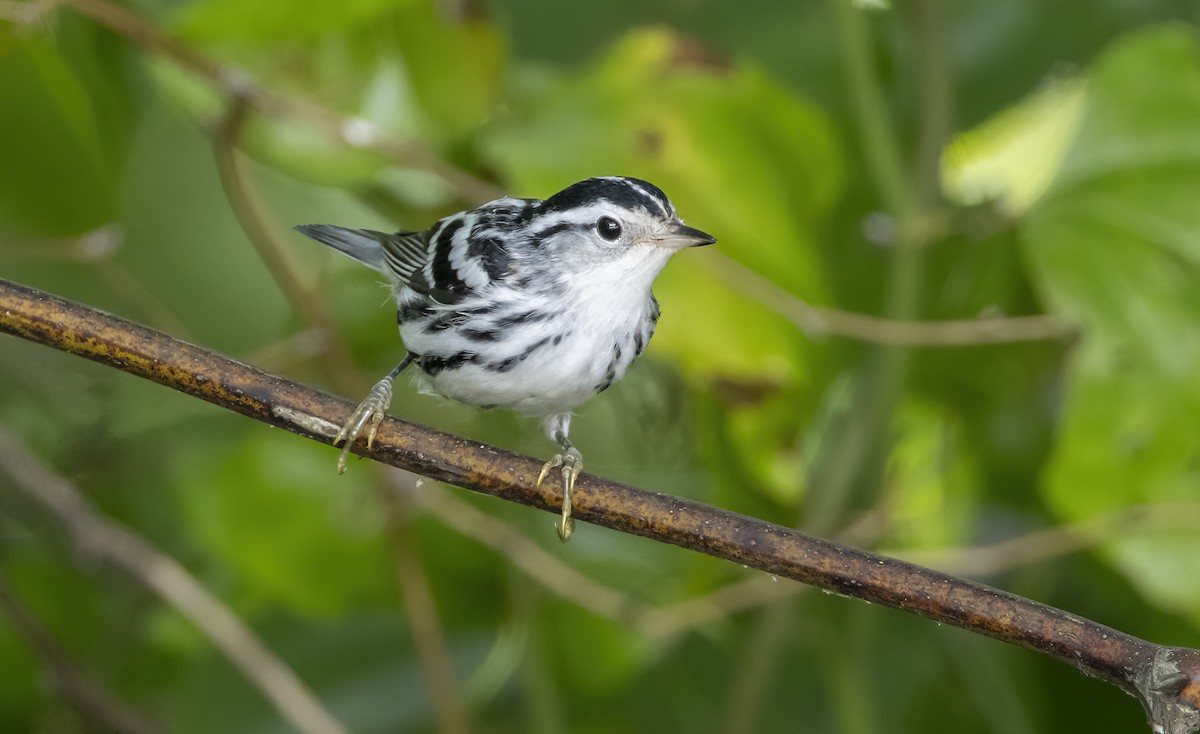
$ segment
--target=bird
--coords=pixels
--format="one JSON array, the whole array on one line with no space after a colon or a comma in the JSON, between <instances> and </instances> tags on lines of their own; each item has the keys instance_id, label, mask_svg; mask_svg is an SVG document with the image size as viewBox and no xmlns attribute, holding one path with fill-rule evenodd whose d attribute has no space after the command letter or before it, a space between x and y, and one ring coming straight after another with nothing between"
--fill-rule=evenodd
<instances>
[{"instance_id":1,"label":"bird","mask_svg":"<svg viewBox=\"0 0 1200 734\"><path fill-rule=\"evenodd\" d=\"M545 199L503 197L443 218L425 230L388 233L323 224L297 225L295 230L383 274L391 285L405 357L375 385L335 436L334 445L344 444L336 469L344 473L348 451L364 432L368 449L392 401L393 382L409 365L418 369L421 389L470 406L505 409L541 418L545 435L561 449L539 471L537 488L558 468L563 496L558 536L566 543L574 529L571 494L583 466L582 456L568 438L573 410L617 382L649 343L661 314L651 287L671 256L681 249L716 243L715 237L685 224L663 191L647 181L625 176L601 176L577 182Z\"/></svg>"}]
</instances>

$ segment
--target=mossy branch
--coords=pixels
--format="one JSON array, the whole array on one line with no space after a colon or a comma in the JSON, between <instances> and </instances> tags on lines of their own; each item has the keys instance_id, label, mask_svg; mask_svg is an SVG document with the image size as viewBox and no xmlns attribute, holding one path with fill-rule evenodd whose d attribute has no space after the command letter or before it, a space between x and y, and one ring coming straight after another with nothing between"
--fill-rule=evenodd
<instances>
[{"instance_id":1,"label":"mossy branch","mask_svg":"<svg viewBox=\"0 0 1200 734\"><path fill-rule=\"evenodd\" d=\"M711 555L847 596L893 607L1047 654L1114 685L1142 701L1157 732L1183 734L1200 729L1200 651L1151 643L1049 606L936 571L816 538L781 526L687 500L647 491L585 474L576 485L575 514L579 520ZM354 406L349 402L256 369L153 330L28 287L0 280L0 330L106 364L322 443L329 443ZM354 453L454 485L557 514L561 497L553 483L533 486L542 462L391 417L383 423L371 451L359 443Z\"/></svg>"}]
</instances>

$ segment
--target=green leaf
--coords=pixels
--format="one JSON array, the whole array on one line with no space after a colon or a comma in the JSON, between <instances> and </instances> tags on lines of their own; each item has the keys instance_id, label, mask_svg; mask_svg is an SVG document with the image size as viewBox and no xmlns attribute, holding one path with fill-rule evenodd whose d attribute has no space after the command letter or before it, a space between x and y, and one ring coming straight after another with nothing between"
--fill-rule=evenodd
<instances>
[{"instance_id":1,"label":"green leaf","mask_svg":"<svg viewBox=\"0 0 1200 734\"><path fill-rule=\"evenodd\" d=\"M963 430L951 416L935 404L913 399L900 406L894 422L895 438L888 465L888 493L889 522L894 529L889 540L900 548L947 547L968 542L980 484L968 451L963 450Z\"/></svg>"},{"instance_id":2,"label":"green leaf","mask_svg":"<svg viewBox=\"0 0 1200 734\"><path fill-rule=\"evenodd\" d=\"M719 249L794 291L819 301L828 295L827 279L814 247L827 212L842 189L840 147L823 115L747 62L718 67L697 58L696 49L667 31L655 29L632 32L583 74L559 79L528 75L510 114L496 125L485 142L485 150L503 171L514 192L543 196L590 175L621 174L641 177L662 186L688 222L717 236ZM793 380L805 372L804 340L791 325L731 291L696 260L704 253L682 252L659 280L657 290L666 314L653 348L678 361L692 376L755 374L781 375ZM672 323L671 314L677 307L680 321Z\"/></svg>"},{"instance_id":3,"label":"green leaf","mask_svg":"<svg viewBox=\"0 0 1200 734\"><path fill-rule=\"evenodd\" d=\"M941 164L942 185L947 197L958 204L969 206L997 199L1009 215L1023 215L1051 185L1076 134L1083 109L1085 85L1078 79L1056 80L1027 99L996 116L977 128L961 135L944 151Z\"/></svg>"},{"instance_id":4,"label":"green leaf","mask_svg":"<svg viewBox=\"0 0 1200 734\"><path fill-rule=\"evenodd\" d=\"M102 129L87 88L52 43L41 37L13 37L0 44L0 97L9 101L0 106L0 209L0 224L45 235L60 236L78 234L97 228L112 219L116 206L114 179L118 172L112 147L114 131ZM0 38L12 32L0 27Z\"/></svg>"},{"instance_id":5,"label":"green leaf","mask_svg":"<svg viewBox=\"0 0 1200 734\"><path fill-rule=\"evenodd\" d=\"M572 608L553 615L547 624L556 632L550 639L571 639L575 641L574 647L558 657L564 676L574 687L586 691L589 695L614 694L653 659L653 646L626 626ZM550 611L559 611L552 606Z\"/></svg>"},{"instance_id":6,"label":"green leaf","mask_svg":"<svg viewBox=\"0 0 1200 734\"><path fill-rule=\"evenodd\" d=\"M732 290L708 268L688 261L691 256L704 257L700 252L685 252L675 259L658 278L654 289L660 302L663 314L648 349L649 354L669 359L689 377L705 379L715 376L749 376L771 383L803 381L807 374L806 344L795 326L776 313Z\"/></svg>"},{"instance_id":7,"label":"green leaf","mask_svg":"<svg viewBox=\"0 0 1200 734\"><path fill-rule=\"evenodd\" d=\"M403 58L403 70L415 102L423 113L426 123L421 132L423 137L445 145L458 147L468 145L470 136L480 129L501 99L506 68L506 46L503 37L493 25L476 21L449 22L436 4L427 2L415 6L402 14L393 27L396 46Z\"/></svg>"},{"instance_id":8,"label":"green leaf","mask_svg":"<svg viewBox=\"0 0 1200 734\"><path fill-rule=\"evenodd\" d=\"M1200 189L1200 54L1190 29L1170 27L1131 36L1106 53L1089 75L1085 110L1079 133L1049 194L1031 213L1024 244L1035 277L1052 307L1084 323L1092 337L1131 349L1164 371L1177 373L1191 369L1200 353L1200 331L1194 328L1200 311L1200 291L1194 287L1200 270L1200 208L1194 205L1194 192Z\"/></svg>"},{"instance_id":9,"label":"green leaf","mask_svg":"<svg viewBox=\"0 0 1200 734\"><path fill-rule=\"evenodd\" d=\"M197 541L233 575L234 585L247 606L276 605L307 616L328 617L368 604L389 602L393 591L387 564L387 554L374 521L364 523L364 518L379 516L370 498L354 492L352 486L338 481L329 452L279 432L260 434L214 460L200 456L183 479L184 507Z\"/></svg>"},{"instance_id":10,"label":"green leaf","mask_svg":"<svg viewBox=\"0 0 1200 734\"><path fill-rule=\"evenodd\" d=\"M177 32L195 40L236 39L266 41L327 35L372 20L397 8L412 5L416 0L342 0L335 2L320 0L199 0L185 5L179 10L174 25Z\"/></svg>"},{"instance_id":11,"label":"green leaf","mask_svg":"<svg viewBox=\"0 0 1200 734\"><path fill-rule=\"evenodd\" d=\"M1172 380L1154 370L1115 358L1102 344L1089 345L1073 367L1062 436L1047 471L1045 491L1052 507L1069 520L1115 512L1126 507L1159 503L1184 503L1200 509L1200 447L1195 440L1195 429L1200 423L1200 370L1183 379ZM1195 560L1200 554L1195 515L1189 525L1137 533L1122 531L1118 537L1102 537L1106 555L1148 599L1166 609L1189 613L1200 621L1200 575L1195 573Z\"/></svg>"},{"instance_id":12,"label":"green leaf","mask_svg":"<svg viewBox=\"0 0 1200 734\"><path fill-rule=\"evenodd\" d=\"M428 199L430 190L436 192L438 205L451 197L436 186L397 184L388 167L405 162L404 145L411 145L416 159L469 155L470 137L485 121L501 97L506 49L495 26L475 21L455 22L445 17L432 2L350 3L350 20L310 33L292 33L286 17L297 11L267 3L268 16L242 27L242 4L219 1L190 6L180 23L180 32L190 40L208 44L207 53L227 66L243 69L270 92L298 100L311 100L344 116L348 124L341 136L350 141L369 133L398 141L399 159L329 136L311 117L316 113L293 108L287 114L251 115L238 143L255 157L300 178L327 185L347 187L381 184L419 200ZM227 111L228 96L211 81L191 75L170 62L157 62L151 67L164 92L202 124L213 124ZM258 39L261 30L267 43L255 45L245 35ZM276 37L275 24L288 30ZM367 133L356 133L353 124L360 124ZM364 12L373 22L361 23Z\"/></svg>"},{"instance_id":13,"label":"green leaf","mask_svg":"<svg viewBox=\"0 0 1200 734\"><path fill-rule=\"evenodd\" d=\"M1036 283L1051 308L1085 325L1085 339L1071 367L1061 436L1045 476L1045 490L1053 507L1065 518L1076 519L1134 504L1171 500L1200 500L1200 446L1193 440L1200 416L1200 268L1200 207L1195 205L1195 192L1200 190L1200 49L1190 28L1166 27L1128 36L1105 53L1088 75L1084 112L1076 139L1050 192L1032 209L1022 242ZM1200 575L1181 571L1181 564L1200 555L1200 540L1192 534L1108 538L1107 555L1151 601L1167 608L1200 611Z\"/></svg>"},{"instance_id":14,"label":"green leaf","mask_svg":"<svg viewBox=\"0 0 1200 734\"><path fill-rule=\"evenodd\" d=\"M812 457L811 447L819 440L819 430L827 426L826 415L820 415L810 423L796 395L771 395L766 399L740 401L728 400L717 420L722 422L719 444L712 450L733 450L733 455L717 465L733 475L726 478L729 484L751 487L760 491L782 507L796 507L808 488L806 480ZM811 427L798 438L797 424ZM840 402L838 393L831 402ZM727 390L734 386L726 385Z\"/></svg>"},{"instance_id":15,"label":"green leaf","mask_svg":"<svg viewBox=\"0 0 1200 734\"><path fill-rule=\"evenodd\" d=\"M240 134L239 146L260 160L301 179L331 186L352 186L371 180L380 175L389 162L385 156L374 151L353 147L328 135L302 116L289 115L269 117L251 115ZM150 58L147 64L161 94L193 119L207 126L215 125L227 112L227 97L208 80L192 74L169 60ZM398 116L377 106L376 110L399 126Z\"/></svg>"}]
</instances>

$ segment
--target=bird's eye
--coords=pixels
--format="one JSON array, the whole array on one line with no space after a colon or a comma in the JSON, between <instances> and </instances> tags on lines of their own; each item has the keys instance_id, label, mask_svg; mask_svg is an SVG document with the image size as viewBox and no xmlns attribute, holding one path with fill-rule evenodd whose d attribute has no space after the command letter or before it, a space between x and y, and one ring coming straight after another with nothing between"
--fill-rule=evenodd
<instances>
[{"instance_id":1,"label":"bird's eye","mask_svg":"<svg viewBox=\"0 0 1200 734\"><path fill-rule=\"evenodd\" d=\"M602 238L610 242L615 241L621 236L622 229L620 223L612 217L604 216L598 219L596 225L597 231Z\"/></svg>"}]
</instances>

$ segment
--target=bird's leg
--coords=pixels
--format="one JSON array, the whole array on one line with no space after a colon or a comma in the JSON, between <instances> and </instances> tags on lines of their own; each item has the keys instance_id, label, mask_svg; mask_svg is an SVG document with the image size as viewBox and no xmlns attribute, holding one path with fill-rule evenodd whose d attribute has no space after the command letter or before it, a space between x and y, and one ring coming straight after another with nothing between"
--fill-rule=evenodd
<instances>
[{"instance_id":1,"label":"bird's leg","mask_svg":"<svg viewBox=\"0 0 1200 734\"><path fill-rule=\"evenodd\" d=\"M577 477L582 471L583 462L580 452L564 438L562 442L563 453L557 454L544 464L539 474L537 484L538 488L554 468L561 467L563 499L561 509L562 521L556 527L560 540L565 543L569 540L574 530L575 523L572 513L572 503L571 494Z\"/></svg>"},{"instance_id":2,"label":"bird's leg","mask_svg":"<svg viewBox=\"0 0 1200 734\"><path fill-rule=\"evenodd\" d=\"M371 448L379 426L384 418L392 400L393 381L413 360L414 356L410 353L386 376L374 385L366 396L339 431L333 442L335 447L345 441L337 462L337 471L339 475L345 472L347 458L353 445L366 426L367 448Z\"/></svg>"},{"instance_id":3,"label":"bird's leg","mask_svg":"<svg viewBox=\"0 0 1200 734\"><path fill-rule=\"evenodd\" d=\"M546 421L546 429L551 438L561 445L562 453L556 455L543 465L536 482L538 489L553 469L561 467L563 498L561 510L562 520L556 528L561 541L565 543L569 540L573 532L575 523L572 514L572 504L571 495L576 479L582 471L583 462L581 454L571 443L567 437L571 414L567 413L549 417Z\"/></svg>"}]
</instances>

